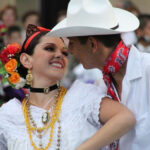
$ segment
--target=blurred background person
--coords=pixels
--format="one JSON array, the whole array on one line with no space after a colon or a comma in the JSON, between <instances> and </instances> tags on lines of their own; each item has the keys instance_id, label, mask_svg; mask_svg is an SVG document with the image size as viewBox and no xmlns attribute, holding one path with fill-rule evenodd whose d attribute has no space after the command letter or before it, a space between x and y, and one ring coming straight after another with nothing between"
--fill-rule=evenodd
<instances>
[{"instance_id":1,"label":"blurred background person","mask_svg":"<svg viewBox=\"0 0 150 150\"><path fill-rule=\"evenodd\" d=\"M9 27L7 31L7 34L6 38L7 44L16 43L20 44L21 45L22 44L22 40L21 29L19 26L15 25L10 27Z\"/></svg>"},{"instance_id":2,"label":"blurred background person","mask_svg":"<svg viewBox=\"0 0 150 150\"><path fill-rule=\"evenodd\" d=\"M136 45L138 49L142 52L145 52L150 53L150 15L148 14L140 14L142 15L138 15L140 16L138 17L140 21L140 25L136 32L138 37L138 40Z\"/></svg>"},{"instance_id":3,"label":"blurred background person","mask_svg":"<svg viewBox=\"0 0 150 150\"><path fill-rule=\"evenodd\" d=\"M139 16L140 12L138 8L130 1L125 1L123 4L123 9L124 9L132 13L136 16Z\"/></svg>"},{"instance_id":4,"label":"blurred background person","mask_svg":"<svg viewBox=\"0 0 150 150\"><path fill-rule=\"evenodd\" d=\"M4 45L7 45L6 37L7 31L8 28L16 24L17 18L17 10L15 6L11 5L7 5L1 9L0 14L0 35L2 39L3 37Z\"/></svg>"},{"instance_id":5,"label":"blurred background person","mask_svg":"<svg viewBox=\"0 0 150 150\"><path fill-rule=\"evenodd\" d=\"M57 14L57 23L63 20L64 18L65 20L66 14L66 10L60 10Z\"/></svg>"},{"instance_id":6,"label":"blurred background person","mask_svg":"<svg viewBox=\"0 0 150 150\"><path fill-rule=\"evenodd\" d=\"M22 36L22 41L24 41L26 37L25 38L26 32L24 31L26 31L28 24L33 24L37 26L39 26L41 24L40 21L40 16L38 12L33 10L29 11L28 11L23 15L22 20L23 25Z\"/></svg>"},{"instance_id":7,"label":"blurred background person","mask_svg":"<svg viewBox=\"0 0 150 150\"><path fill-rule=\"evenodd\" d=\"M137 36L135 32L136 31L131 31L133 32L124 33L123 32L121 36L124 41L125 42L127 46L134 45L136 44L138 39L137 40ZM123 4L123 9L124 9L132 13L138 17L140 14L140 12L138 8L130 1L125 1Z\"/></svg>"},{"instance_id":8,"label":"blurred background person","mask_svg":"<svg viewBox=\"0 0 150 150\"><path fill-rule=\"evenodd\" d=\"M16 24L17 16L17 10L15 6L11 5L8 5L4 7L0 12L0 19L5 26L7 28L11 26Z\"/></svg>"},{"instance_id":9,"label":"blurred background person","mask_svg":"<svg viewBox=\"0 0 150 150\"><path fill-rule=\"evenodd\" d=\"M113 4L113 6L117 7L118 8L123 8L124 2L125 1L119 0L112 0Z\"/></svg>"}]
</instances>

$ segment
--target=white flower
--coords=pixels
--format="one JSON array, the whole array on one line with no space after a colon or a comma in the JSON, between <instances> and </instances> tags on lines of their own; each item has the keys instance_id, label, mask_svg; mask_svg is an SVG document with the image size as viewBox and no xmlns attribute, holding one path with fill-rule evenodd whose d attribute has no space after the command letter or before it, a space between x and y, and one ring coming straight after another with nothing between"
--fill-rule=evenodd
<instances>
[{"instance_id":1,"label":"white flower","mask_svg":"<svg viewBox=\"0 0 150 150\"><path fill-rule=\"evenodd\" d=\"M10 76L7 74L6 73L5 78L8 78Z\"/></svg>"},{"instance_id":2,"label":"white flower","mask_svg":"<svg viewBox=\"0 0 150 150\"><path fill-rule=\"evenodd\" d=\"M23 88L26 83L26 80L24 78L20 78L20 80L16 85L15 83L15 88L18 89Z\"/></svg>"},{"instance_id":3,"label":"white flower","mask_svg":"<svg viewBox=\"0 0 150 150\"><path fill-rule=\"evenodd\" d=\"M10 84L9 82L5 82L3 85L3 87L7 87L11 85Z\"/></svg>"}]
</instances>

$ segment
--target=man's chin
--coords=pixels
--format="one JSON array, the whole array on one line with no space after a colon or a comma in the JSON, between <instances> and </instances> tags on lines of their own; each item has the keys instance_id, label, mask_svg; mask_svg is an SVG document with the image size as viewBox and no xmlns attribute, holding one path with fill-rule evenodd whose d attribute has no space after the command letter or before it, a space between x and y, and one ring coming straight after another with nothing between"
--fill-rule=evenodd
<instances>
[{"instance_id":1,"label":"man's chin","mask_svg":"<svg viewBox=\"0 0 150 150\"><path fill-rule=\"evenodd\" d=\"M82 64L85 70L86 69L93 69L88 65L86 64Z\"/></svg>"}]
</instances>

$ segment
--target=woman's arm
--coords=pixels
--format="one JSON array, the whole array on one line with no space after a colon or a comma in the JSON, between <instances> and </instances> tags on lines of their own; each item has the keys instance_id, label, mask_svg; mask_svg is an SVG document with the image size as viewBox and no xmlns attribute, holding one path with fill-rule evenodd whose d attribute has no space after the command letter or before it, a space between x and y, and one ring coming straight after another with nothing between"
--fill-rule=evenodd
<instances>
[{"instance_id":1,"label":"woman's arm","mask_svg":"<svg viewBox=\"0 0 150 150\"><path fill-rule=\"evenodd\" d=\"M104 123L104 126L97 131L94 135L85 142L78 147L77 150L98 150L103 147L118 139L127 132L135 125L136 121L132 113L125 107L121 104L108 98L103 98L102 102L101 103L99 119L101 123Z\"/></svg>"}]
</instances>

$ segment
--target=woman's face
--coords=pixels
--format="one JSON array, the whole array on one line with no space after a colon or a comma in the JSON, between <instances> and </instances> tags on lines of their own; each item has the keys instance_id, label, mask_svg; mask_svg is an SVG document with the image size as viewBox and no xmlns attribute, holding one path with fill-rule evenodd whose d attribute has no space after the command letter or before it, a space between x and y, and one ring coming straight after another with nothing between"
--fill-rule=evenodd
<instances>
[{"instance_id":1,"label":"woman's face","mask_svg":"<svg viewBox=\"0 0 150 150\"><path fill-rule=\"evenodd\" d=\"M31 69L34 79L40 80L40 79L57 81L62 79L65 73L68 63L68 53L64 43L62 39L58 38L54 38L47 36L43 36L40 40L39 44L36 45L33 55L31 57L32 68Z\"/></svg>"},{"instance_id":2,"label":"woman's face","mask_svg":"<svg viewBox=\"0 0 150 150\"><path fill-rule=\"evenodd\" d=\"M2 21L3 21L6 27L9 27L15 24L16 20L16 18L15 13L13 9L7 9L4 13L2 17Z\"/></svg>"}]
</instances>

